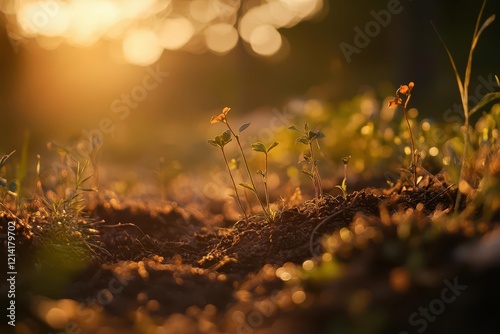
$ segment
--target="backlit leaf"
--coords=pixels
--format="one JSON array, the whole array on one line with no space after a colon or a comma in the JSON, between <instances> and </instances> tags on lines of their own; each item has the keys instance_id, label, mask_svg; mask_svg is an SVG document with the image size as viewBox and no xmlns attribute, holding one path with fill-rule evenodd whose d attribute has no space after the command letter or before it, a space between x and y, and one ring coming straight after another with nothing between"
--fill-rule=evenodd
<instances>
[{"instance_id":1,"label":"backlit leaf","mask_svg":"<svg viewBox=\"0 0 500 334\"><path fill-rule=\"evenodd\" d=\"M471 115L479 110L483 108L488 104L496 100L500 100L500 92L492 92L487 94L479 101L479 102L475 107L470 110L469 115Z\"/></svg>"},{"instance_id":2,"label":"backlit leaf","mask_svg":"<svg viewBox=\"0 0 500 334\"><path fill-rule=\"evenodd\" d=\"M259 152L266 153L266 149L265 145L261 142L257 142L253 144L252 145L252 149L257 152Z\"/></svg>"},{"instance_id":3,"label":"backlit leaf","mask_svg":"<svg viewBox=\"0 0 500 334\"><path fill-rule=\"evenodd\" d=\"M252 191L253 192L255 192L255 189L250 185L246 183L240 183L239 185L243 187Z\"/></svg>"},{"instance_id":4,"label":"backlit leaf","mask_svg":"<svg viewBox=\"0 0 500 334\"><path fill-rule=\"evenodd\" d=\"M296 143L302 143L306 145L309 145L310 141L306 136L302 136L296 139Z\"/></svg>"},{"instance_id":5,"label":"backlit leaf","mask_svg":"<svg viewBox=\"0 0 500 334\"><path fill-rule=\"evenodd\" d=\"M267 152L269 152L274 148L279 145L279 143L275 141L276 142L274 142L267 148Z\"/></svg>"},{"instance_id":6,"label":"backlit leaf","mask_svg":"<svg viewBox=\"0 0 500 334\"><path fill-rule=\"evenodd\" d=\"M246 123L240 126L239 131L239 133L243 132L245 130L249 127L251 123L249 122L247 123Z\"/></svg>"}]
</instances>

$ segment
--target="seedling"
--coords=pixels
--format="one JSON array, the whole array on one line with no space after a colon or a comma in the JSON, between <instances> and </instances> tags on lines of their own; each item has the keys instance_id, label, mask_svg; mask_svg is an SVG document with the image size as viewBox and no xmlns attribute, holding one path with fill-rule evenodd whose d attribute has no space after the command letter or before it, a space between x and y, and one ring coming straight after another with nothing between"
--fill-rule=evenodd
<instances>
[{"instance_id":1,"label":"seedling","mask_svg":"<svg viewBox=\"0 0 500 334\"><path fill-rule=\"evenodd\" d=\"M325 136L321 131L317 130L309 130L309 126L306 122L304 126L304 131L299 130L294 126L290 126L289 129L296 131L303 135L296 139L296 143L302 143L308 146L309 150L301 155L301 161L305 161L310 165L310 169L301 170L302 172L310 177L312 181L315 192L315 196L318 200L323 196L323 192L321 179L320 174L318 168L318 159L316 161L313 146L313 142L316 142L318 149L320 148L318 140L324 138Z\"/></svg>"},{"instance_id":2,"label":"seedling","mask_svg":"<svg viewBox=\"0 0 500 334\"><path fill-rule=\"evenodd\" d=\"M348 199L347 198L347 166L351 156L349 155L350 156L343 157L342 160L344 167L344 177L341 185L336 185L335 187L340 189L342 192L344 200Z\"/></svg>"},{"instance_id":3,"label":"seedling","mask_svg":"<svg viewBox=\"0 0 500 334\"><path fill-rule=\"evenodd\" d=\"M48 143L48 149L57 151L60 156L62 161L62 166L61 176L64 181L61 198L58 200L49 201L42 198L43 203L56 214L63 212L71 212L77 217L84 208L85 206L85 202L84 193L95 192L96 188L88 188L84 186L95 174L87 172L89 165L91 162L90 158L81 161L68 149L52 142Z\"/></svg>"},{"instance_id":4,"label":"seedling","mask_svg":"<svg viewBox=\"0 0 500 334\"><path fill-rule=\"evenodd\" d=\"M409 132L410 141L411 147L411 162L409 168L410 174L411 172L414 189L418 188L417 187L417 164L420 156L419 152L415 148L414 139L412 129L408 117L407 107L411 97L412 91L415 83L411 82L407 85L402 85L397 89L395 98L389 102L389 107L394 108L399 105L403 106L404 115ZM404 105L403 102L403 98L405 98Z\"/></svg>"},{"instance_id":5,"label":"seedling","mask_svg":"<svg viewBox=\"0 0 500 334\"><path fill-rule=\"evenodd\" d=\"M270 207L269 194L267 185L268 165L268 156L269 152L279 144L278 142L274 142L267 147L261 142L257 142L253 144L252 145L252 149L257 152L261 152L264 153L265 157L265 167L264 171L260 170L256 172L262 177L264 185L265 196L266 202L266 208L268 213L271 213Z\"/></svg>"},{"instance_id":6,"label":"seedling","mask_svg":"<svg viewBox=\"0 0 500 334\"><path fill-rule=\"evenodd\" d=\"M454 59L444 41L434 25L431 23L439 38L442 43L449 58L456 77L457 84L459 89L464 116L464 128L463 135L464 141L463 156L461 164L458 183L459 187L455 203L455 213L458 213L461 202L462 194L460 190L460 183L465 182L465 165L470 138L469 137L469 117L480 108L477 107L469 111L469 92L468 92L470 81L472 66L473 53L478 42L479 38L482 33L495 19L495 15L492 15L480 26L482 15L486 4L486 0L484 0L477 19L475 29L473 34L472 43L470 48L463 81L460 76L455 63ZM491 98L492 94L497 94L498 99L498 93L490 93L485 96L485 98Z\"/></svg>"},{"instance_id":7,"label":"seedling","mask_svg":"<svg viewBox=\"0 0 500 334\"><path fill-rule=\"evenodd\" d=\"M246 212L241 202L237 187L233 176L231 170L224 148L228 143L232 141L231 134L230 130L225 130L222 134L217 136L213 139L208 140L208 143L216 147L220 148L224 161L234 189L236 199L239 205L246 220L248 219Z\"/></svg>"},{"instance_id":8,"label":"seedling","mask_svg":"<svg viewBox=\"0 0 500 334\"><path fill-rule=\"evenodd\" d=\"M211 118L210 123L213 124L221 122L225 124L230 132L236 139L237 144L242 158L251 184L241 183L240 182L240 186L244 187L250 190L254 193L258 200L261 206L266 217L270 220L270 217L263 202L258 193L255 184L254 180L250 171L248 163L241 144L240 139L240 134L250 126L250 123L245 123L239 127L238 134L234 132L227 119L227 115L231 108L225 107L220 114Z\"/></svg>"}]
</instances>

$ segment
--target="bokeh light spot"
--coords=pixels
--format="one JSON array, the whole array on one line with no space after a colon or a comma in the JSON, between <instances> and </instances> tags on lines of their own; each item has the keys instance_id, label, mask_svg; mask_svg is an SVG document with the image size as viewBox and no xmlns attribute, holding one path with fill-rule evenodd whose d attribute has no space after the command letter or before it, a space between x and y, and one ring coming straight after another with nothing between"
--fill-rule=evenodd
<instances>
[{"instance_id":1,"label":"bokeh light spot","mask_svg":"<svg viewBox=\"0 0 500 334\"><path fill-rule=\"evenodd\" d=\"M159 34L160 44L166 49L174 50L183 47L193 36L195 31L193 26L191 22L187 18L180 16L182 17L173 18L165 20L160 29Z\"/></svg>"},{"instance_id":2,"label":"bokeh light spot","mask_svg":"<svg viewBox=\"0 0 500 334\"><path fill-rule=\"evenodd\" d=\"M125 59L129 62L133 64L145 66L149 65L157 61L160 57L163 51L162 47L158 43L157 38L153 31L145 29L140 29L131 32L126 36L123 42L123 51Z\"/></svg>"},{"instance_id":3,"label":"bokeh light spot","mask_svg":"<svg viewBox=\"0 0 500 334\"><path fill-rule=\"evenodd\" d=\"M224 54L228 52L233 49L236 45L238 40L238 34L236 30L232 25L224 23L220 23L209 26L205 31L205 35L206 43L209 49L215 53L220 54Z\"/></svg>"},{"instance_id":4,"label":"bokeh light spot","mask_svg":"<svg viewBox=\"0 0 500 334\"><path fill-rule=\"evenodd\" d=\"M47 324L53 328L60 328L64 327L65 323L67 322L67 318L66 313L61 309L56 307L52 307L47 313L45 317Z\"/></svg>"},{"instance_id":5,"label":"bokeh light spot","mask_svg":"<svg viewBox=\"0 0 500 334\"><path fill-rule=\"evenodd\" d=\"M429 150L429 155L434 157L438 155L439 153L439 149L436 147L431 147Z\"/></svg>"},{"instance_id":6,"label":"bokeh light spot","mask_svg":"<svg viewBox=\"0 0 500 334\"><path fill-rule=\"evenodd\" d=\"M281 47L282 43L282 39L281 35L275 28L270 25L261 25L254 29L250 37L250 42L252 50L258 54L264 56L271 56L278 52Z\"/></svg>"}]
</instances>

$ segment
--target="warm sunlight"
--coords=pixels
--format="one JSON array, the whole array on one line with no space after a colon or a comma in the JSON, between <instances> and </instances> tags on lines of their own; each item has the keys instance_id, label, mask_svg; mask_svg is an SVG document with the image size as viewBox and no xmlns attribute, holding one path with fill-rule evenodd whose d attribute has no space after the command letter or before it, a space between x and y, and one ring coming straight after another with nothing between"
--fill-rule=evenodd
<instances>
[{"instance_id":1,"label":"warm sunlight","mask_svg":"<svg viewBox=\"0 0 500 334\"><path fill-rule=\"evenodd\" d=\"M113 44L122 44L121 53L112 53L116 60L142 66L147 66L157 61L161 55L159 47L168 50L184 49L198 53L209 51L221 55L230 52L237 44L239 37L249 44L251 50L260 56L269 57L277 53L282 46L282 37L278 29L290 28L302 21L313 17L323 9L324 4L322 0L272 0L261 3L249 2L243 6L240 0L198 0L194 1L152 0L143 1L125 0L42 0L8 0L0 5L0 10L5 14L10 37L20 43L27 39L36 39L41 48L52 49L64 44L80 47L90 47L105 39ZM132 50L138 46L140 50Z\"/></svg>"},{"instance_id":2,"label":"warm sunlight","mask_svg":"<svg viewBox=\"0 0 500 334\"><path fill-rule=\"evenodd\" d=\"M0 240L3 265L0 299L4 304L0 334L78 333L117 334L175 334L442 333L497 333L500 271L500 50L498 46L500 1L454 0L428 1L393 0L0 0Z\"/></svg>"},{"instance_id":3,"label":"warm sunlight","mask_svg":"<svg viewBox=\"0 0 500 334\"><path fill-rule=\"evenodd\" d=\"M141 29L129 32L125 37L123 43L123 51L125 59L132 64L142 65L147 66L157 61L163 52L163 48L159 44L157 37L154 32L148 29Z\"/></svg>"}]
</instances>

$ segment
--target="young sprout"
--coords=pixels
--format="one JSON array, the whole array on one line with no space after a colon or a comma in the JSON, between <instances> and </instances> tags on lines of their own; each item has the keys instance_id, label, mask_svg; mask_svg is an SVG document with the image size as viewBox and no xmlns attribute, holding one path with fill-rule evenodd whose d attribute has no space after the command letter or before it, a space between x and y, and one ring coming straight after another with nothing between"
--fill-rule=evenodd
<instances>
[{"instance_id":1,"label":"young sprout","mask_svg":"<svg viewBox=\"0 0 500 334\"><path fill-rule=\"evenodd\" d=\"M344 167L344 177L341 185L336 185L336 188L338 188L342 191L344 200L348 199L347 198L347 167L348 163L351 158L350 154L349 156L343 157L342 160Z\"/></svg>"},{"instance_id":2,"label":"young sprout","mask_svg":"<svg viewBox=\"0 0 500 334\"><path fill-rule=\"evenodd\" d=\"M230 125L227 119L227 115L231 108L225 107L220 114L211 118L210 123L212 124L219 123L224 123L227 127L230 132L235 138L247 172L247 174L251 184L240 183L240 186L250 189L254 193L258 200L260 205L261 206L266 217L270 219L269 215L262 200L258 194L252 174L250 171L248 163L241 144L240 139L240 134L250 126L250 123L245 123L241 125L238 131L238 134L236 134Z\"/></svg>"},{"instance_id":3,"label":"young sprout","mask_svg":"<svg viewBox=\"0 0 500 334\"><path fill-rule=\"evenodd\" d=\"M320 174L318 168L318 162L315 158L313 146L313 143L315 140L319 150L319 144L318 140L324 138L325 136L321 131L317 130L309 130L309 126L306 122L304 126L304 131L300 131L294 126L290 126L289 129L304 134L296 139L296 143L303 143L309 147L309 152L303 153L302 158L311 166L309 171L308 169L301 171L310 177L312 181L315 190L315 194L317 199L321 198L323 194L322 184Z\"/></svg>"},{"instance_id":4,"label":"young sprout","mask_svg":"<svg viewBox=\"0 0 500 334\"><path fill-rule=\"evenodd\" d=\"M257 152L261 152L264 153L265 157L265 167L264 171L260 170L256 172L262 177L264 185L265 198L266 202L266 209L269 215L271 213L270 206L269 194L267 185L268 165L268 153L279 144L278 142L274 142L267 147L261 142L257 142L253 144L252 145L252 149Z\"/></svg>"},{"instance_id":5,"label":"young sprout","mask_svg":"<svg viewBox=\"0 0 500 334\"><path fill-rule=\"evenodd\" d=\"M235 194L236 199L241 209L246 221L248 218L246 212L241 202L237 187L233 176L231 170L224 148L228 143L232 141L231 134L230 130L227 130L213 139L208 140L208 143L216 147L220 148L228 172L234 188Z\"/></svg>"},{"instance_id":6,"label":"young sprout","mask_svg":"<svg viewBox=\"0 0 500 334\"><path fill-rule=\"evenodd\" d=\"M415 189L417 186L417 165L419 157L420 156L418 150L415 149L414 139L412 129L408 117L407 107L411 97L412 91L415 83L411 82L407 85L402 85L397 89L395 98L389 102L389 107L394 108L399 105L403 106L404 115L407 125L409 132L411 148L411 163L409 169L412 175L413 183ZM405 97L404 105L402 97Z\"/></svg>"}]
</instances>

